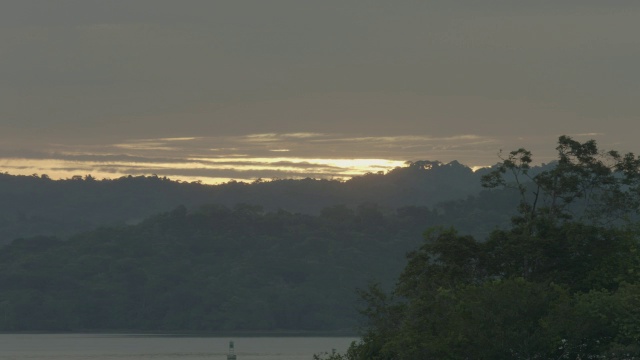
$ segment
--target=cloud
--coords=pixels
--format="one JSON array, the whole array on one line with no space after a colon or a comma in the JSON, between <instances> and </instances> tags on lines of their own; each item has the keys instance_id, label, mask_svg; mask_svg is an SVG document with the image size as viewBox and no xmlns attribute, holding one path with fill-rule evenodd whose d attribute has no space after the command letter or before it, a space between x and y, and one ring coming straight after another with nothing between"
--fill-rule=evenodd
<instances>
[{"instance_id":1,"label":"cloud","mask_svg":"<svg viewBox=\"0 0 640 360\"><path fill-rule=\"evenodd\" d=\"M197 137L177 137L175 138L161 138L157 139L157 140L173 142L174 141L190 141L198 139Z\"/></svg>"},{"instance_id":2,"label":"cloud","mask_svg":"<svg viewBox=\"0 0 640 360\"><path fill-rule=\"evenodd\" d=\"M592 133L583 133L571 134L571 136L576 137L594 137L603 136L606 134L602 133L590 132Z\"/></svg>"},{"instance_id":3,"label":"cloud","mask_svg":"<svg viewBox=\"0 0 640 360\"><path fill-rule=\"evenodd\" d=\"M66 145L52 145L48 151L18 150L0 151L0 169L22 173L46 173L53 177L69 177L79 172L100 177L152 174L181 178L201 177L202 182L213 183L230 178L248 181L258 178L296 178L307 177L330 178L346 178L367 172L385 171L404 164L409 159L433 159L433 155L453 151L457 154L466 151L475 151L477 147L495 143L493 139L475 135L465 135L442 137L416 136L353 136L346 134L307 133L263 133L237 136L161 138L132 139L128 141L100 146L74 147L70 148Z\"/></svg>"},{"instance_id":4,"label":"cloud","mask_svg":"<svg viewBox=\"0 0 640 360\"><path fill-rule=\"evenodd\" d=\"M9 173L26 175L37 174L46 174L55 179L90 174L97 178L116 178L128 175L151 175L166 176L173 179L188 179L192 181L198 180L207 183L218 183L234 179L241 181L250 181L260 178L334 178L347 179L355 175L361 174L367 170L374 171L389 169L389 162L379 164L374 161L360 161L354 160L349 163L338 160L335 164L332 159L317 159L315 163L304 161L247 161L237 162L222 159L216 162L206 161L188 161L177 163L139 162L123 162L73 161L57 159L42 159L6 158L0 160L0 169ZM394 166L401 166L399 162Z\"/></svg>"},{"instance_id":5,"label":"cloud","mask_svg":"<svg viewBox=\"0 0 640 360\"><path fill-rule=\"evenodd\" d=\"M243 176L257 175L248 171L289 171L293 174L307 165L309 174L348 174L369 169L362 163L340 163L332 160L356 159L460 161L473 167L495 163L498 149L530 148L539 160L552 158L555 139L561 134L597 138L603 147L614 145L626 151L638 151L640 75L636 68L640 60L640 2L587 0L511 2L502 0L426 1L394 2L374 0L371 6L337 0L306 2L285 0L209 1L137 0L125 1L25 0L0 3L0 155L19 171L30 171L32 167L19 165L22 158L56 163L52 171L90 171L93 165L117 174L127 171L173 171L178 174L202 165L210 176L215 166L241 166ZM313 168L303 159L325 159L327 170ZM277 165L275 158L290 159ZM381 169L392 165L380 162Z\"/></svg>"},{"instance_id":6,"label":"cloud","mask_svg":"<svg viewBox=\"0 0 640 360\"><path fill-rule=\"evenodd\" d=\"M476 168L493 164L499 160L497 154L500 149L510 150L531 144L545 144L542 151L540 145L533 148L535 162L547 162L556 158L553 150L556 136L528 136L506 141L497 137L474 134L464 134L441 136L417 135L375 136L332 133L277 133L273 132L232 136L129 139L131 140L112 144L84 146L71 146L64 144L53 144L45 151L8 149L0 150L0 170L22 174L47 173L53 178L66 178L79 172L97 177L109 177L129 175L155 174L181 179L201 180L206 183L215 183L231 178L243 181L251 181L257 178L291 178L310 177L343 179L368 172L386 171L402 165L407 161L432 160L447 162L455 160ZM572 136L594 137L601 134L592 132Z\"/></svg>"}]
</instances>

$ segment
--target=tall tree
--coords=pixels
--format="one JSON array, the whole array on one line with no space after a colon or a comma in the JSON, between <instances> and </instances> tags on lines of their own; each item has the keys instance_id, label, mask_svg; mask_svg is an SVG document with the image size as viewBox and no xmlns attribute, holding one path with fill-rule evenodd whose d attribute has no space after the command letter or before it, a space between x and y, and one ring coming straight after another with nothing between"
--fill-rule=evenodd
<instances>
[{"instance_id":1,"label":"tall tree","mask_svg":"<svg viewBox=\"0 0 640 360\"><path fill-rule=\"evenodd\" d=\"M513 188L519 197L518 213L509 229L495 230L486 241L480 242L471 237L460 235L453 229L427 231L424 244L408 256L408 262L392 294L381 293L376 287L363 292L364 314L368 320L362 341L352 345L345 357L350 360L363 359L407 360L414 359L640 359L639 303L640 293L640 233L634 223L640 202L640 162L634 154L621 155L615 151L600 151L593 140L581 143L562 135L557 143L558 159L551 168L536 173L532 172L532 154L524 148L510 152L500 165L483 177L483 186L490 188Z\"/></svg>"}]
</instances>

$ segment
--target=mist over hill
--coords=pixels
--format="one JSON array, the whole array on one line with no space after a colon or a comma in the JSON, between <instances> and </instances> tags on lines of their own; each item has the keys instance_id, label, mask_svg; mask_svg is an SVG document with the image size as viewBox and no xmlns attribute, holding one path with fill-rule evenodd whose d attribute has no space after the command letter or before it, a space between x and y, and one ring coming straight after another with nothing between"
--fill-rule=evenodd
<instances>
[{"instance_id":1,"label":"mist over hill","mask_svg":"<svg viewBox=\"0 0 640 360\"><path fill-rule=\"evenodd\" d=\"M518 195L508 189L482 190L479 183L483 171L474 172L463 164L421 161L384 173L366 174L344 182L314 179L258 181L250 184L233 182L215 186L178 182L156 177L126 177L114 180L96 180L89 176L55 181L45 176L24 176L0 175L2 198L2 233L6 245L0 248L0 292L0 331L139 330L154 331L330 331L354 329L358 322L356 290L374 281L389 289L405 261L405 254L420 245L426 228L455 226L459 232L483 239L495 229L508 226L516 208Z\"/></svg>"},{"instance_id":2,"label":"mist over hill","mask_svg":"<svg viewBox=\"0 0 640 360\"><path fill-rule=\"evenodd\" d=\"M371 204L364 204L353 209L340 205L323 208L319 215L295 214L283 210L268 212L258 206L240 205L230 208L219 205L209 205L190 211L182 206L165 213L153 216L135 225L104 227L72 236L67 239L42 236L16 240L0 249L0 327L0 331L252 331L354 331L358 324L356 290L376 281L389 289L405 261L405 254L420 244L426 228L473 217L474 221L466 222L468 229L490 232L490 228L477 225L490 217L501 218L497 213L472 207L474 202L462 201L437 209L409 205L390 212ZM459 214L454 219L445 213Z\"/></svg>"},{"instance_id":3,"label":"mist over hill","mask_svg":"<svg viewBox=\"0 0 640 360\"><path fill-rule=\"evenodd\" d=\"M259 180L252 183L230 182L219 185L209 185L173 181L155 176L131 176L110 180L98 180L90 176L77 176L64 180L52 180L47 175L16 176L5 173L0 176L0 243L6 243L16 238L43 235L67 236L77 232L89 230L101 225L119 225L136 223L151 215L170 210L180 205L190 208L195 208L205 204L215 204L231 206L242 203L258 205L269 211L280 209L295 213L318 214L324 207L342 204L353 208L364 203L372 203L389 210L408 205L432 207L441 202L464 199L481 191L480 180L482 170L474 172L468 167L454 161L446 164L435 161L417 161L384 173L370 173L355 177L345 182L322 179L284 179L267 181Z\"/></svg>"}]
</instances>

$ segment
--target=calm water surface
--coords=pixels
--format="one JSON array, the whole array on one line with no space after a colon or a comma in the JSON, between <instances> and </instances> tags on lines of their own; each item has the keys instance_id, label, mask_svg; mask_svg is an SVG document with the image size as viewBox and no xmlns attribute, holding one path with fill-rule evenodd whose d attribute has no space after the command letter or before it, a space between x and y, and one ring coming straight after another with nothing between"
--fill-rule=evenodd
<instances>
[{"instance_id":1,"label":"calm water surface","mask_svg":"<svg viewBox=\"0 0 640 360\"><path fill-rule=\"evenodd\" d=\"M232 338L135 335L53 334L0 334L0 360L79 360L83 359L96 360L137 360L150 359L157 360L180 359L196 360L205 359L217 359L226 360L229 340L233 340L235 344L235 351L238 360L311 360L313 354L334 349L343 352L355 338L337 337L238 337Z\"/></svg>"}]
</instances>

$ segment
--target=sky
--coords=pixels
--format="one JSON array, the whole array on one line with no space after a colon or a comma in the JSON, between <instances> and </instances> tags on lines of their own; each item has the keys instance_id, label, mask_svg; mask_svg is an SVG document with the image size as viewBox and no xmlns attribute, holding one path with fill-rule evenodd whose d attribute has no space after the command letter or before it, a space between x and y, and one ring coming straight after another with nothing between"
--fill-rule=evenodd
<instances>
[{"instance_id":1,"label":"sky","mask_svg":"<svg viewBox=\"0 0 640 360\"><path fill-rule=\"evenodd\" d=\"M394 1L354 0L5 0L0 3L0 171L15 174L46 174L55 179L88 174L98 178L115 178L126 175L156 175L184 181L220 182L303 177L343 179L367 172L385 171L413 160L458 161L474 168L498 163L498 153L524 147L533 152L536 163L553 161L557 136L567 134L581 141L595 139L601 148L640 153L640 35L640 1L615 0L485 0L400 0Z\"/></svg>"}]
</instances>

